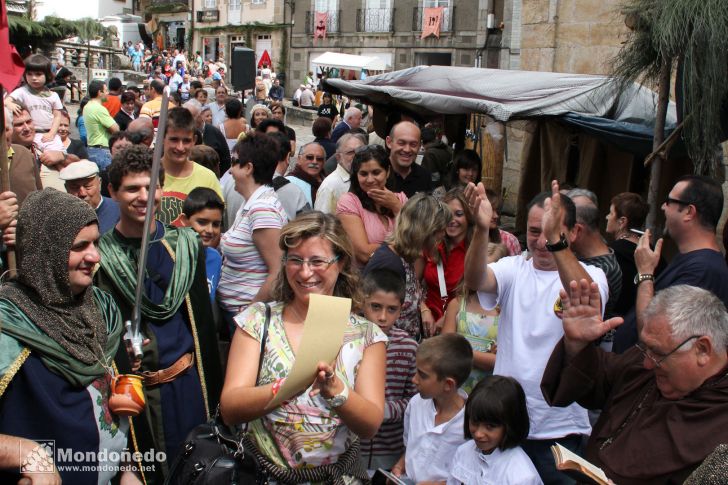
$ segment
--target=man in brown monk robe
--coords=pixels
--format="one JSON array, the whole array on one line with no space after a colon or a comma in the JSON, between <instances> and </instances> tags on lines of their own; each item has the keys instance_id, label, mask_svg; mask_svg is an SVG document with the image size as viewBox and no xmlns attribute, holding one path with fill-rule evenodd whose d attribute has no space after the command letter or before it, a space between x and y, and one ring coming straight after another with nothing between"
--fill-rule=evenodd
<instances>
[{"instance_id":1,"label":"man in brown monk robe","mask_svg":"<svg viewBox=\"0 0 728 485\"><path fill-rule=\"evenodd\" d=\"M568 295L562 289L564 337L555 347L543 376L541 387L547 402L553 406L564 406L576 402L587 409L603 409L586 446L585 458L600 467L612 481L621 485L682 484L694 469L720 444L728 441L728 313L720 299L707 290L687 285L672 286L657 293L642 315L644 322L637 345L620 355L604 352L591 343L622 322L620 317L603 322L600 316L599 295L597 288L583 280L579 283L571 282Z\"/></svg>"}]
</instances>

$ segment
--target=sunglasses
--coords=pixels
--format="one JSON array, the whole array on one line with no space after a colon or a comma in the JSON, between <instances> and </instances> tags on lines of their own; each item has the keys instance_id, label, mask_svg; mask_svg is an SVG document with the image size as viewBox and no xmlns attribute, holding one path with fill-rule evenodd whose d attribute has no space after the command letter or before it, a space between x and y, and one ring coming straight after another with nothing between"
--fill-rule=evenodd
<instances>
[{"instance_id":1,"label":"sunglasses","mask_svg":"<svg viewBox=\"0 0 728 485\"><path fill-rule=\"evenodd\" d=\"M306 156L305 154L305 159L309 161L313 161L314 159L317 161L322 162L326 159L324 157L320 156L316 156L311 154L307 154Z\"/></svg>"}]
</instances>

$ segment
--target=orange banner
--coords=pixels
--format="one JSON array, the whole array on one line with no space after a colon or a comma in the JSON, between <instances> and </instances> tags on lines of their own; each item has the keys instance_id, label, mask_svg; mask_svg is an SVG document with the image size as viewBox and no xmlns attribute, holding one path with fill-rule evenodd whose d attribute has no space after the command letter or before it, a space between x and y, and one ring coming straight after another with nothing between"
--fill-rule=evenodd
<instances>
[{"instance_id":1,"label":"orange banner","mask_svg":"<svg viewBox=\"0 0 728 485\"><path fill-rule=\"evenodd\" d=\"M425 38L431 35L433 35L439 39L440 33L440 25L443 17L444 9L443 7L433 7L429 8L424 8L422 32L421 38Z\"/></svg>"},{"instance_id":2,"label":"orange banner","mask_svg":"<svg viewBox=\"0 0 728 485\"><path fill-rule=\"evenodd\" d=\"M324 12L315 12L315 18L314 33L313 35L314 39L321 38L326 38L326 26L328 17L328 13Z\"/></svg>"}]
</instances>

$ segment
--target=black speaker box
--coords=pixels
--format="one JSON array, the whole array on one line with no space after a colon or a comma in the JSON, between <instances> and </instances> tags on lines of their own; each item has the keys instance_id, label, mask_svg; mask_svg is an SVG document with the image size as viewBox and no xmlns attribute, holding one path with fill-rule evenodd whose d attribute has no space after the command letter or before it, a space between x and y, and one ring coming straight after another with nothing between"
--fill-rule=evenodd
<instances>
[{"instance_id":1,"label":"black speaker box","mask_svg":"<svg viewBox=\"0 0 728 485\"><path fill-rule=\"evenodd\" d=\"M256 68L255 61L255 53L252 49L241 47L235 47L232 52L231 65L231 83L236 91L243 91L247 89L253 89L255 85Z\"/></svg>"}]
</instances>

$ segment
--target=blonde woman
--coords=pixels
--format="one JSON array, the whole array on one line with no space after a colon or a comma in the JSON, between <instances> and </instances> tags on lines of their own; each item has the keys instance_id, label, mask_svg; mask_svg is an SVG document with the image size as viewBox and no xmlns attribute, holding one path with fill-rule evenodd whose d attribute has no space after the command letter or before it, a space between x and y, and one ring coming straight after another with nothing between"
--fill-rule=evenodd
<instances>
[{"instance_id":1,"label":"blonde woman","mask_svg":"<svg viewBox=\"0 0 728 485\"><path fill-rule=\"evenodd\" d=\"M421 282L425 263L422 253L437 255L437 245L444 238L446 228L452 217L451 209L433 196L419 193L404 204L397 217L395 229L391 237L375 251L364 269L364 276L373 269L385 268L397 272L406 283L406 295L399 319L395 323L396 327L406 331L412 337L419 340L424 332L422 327L421 304L424 300Z\"/></svg>"}]
</instances>

